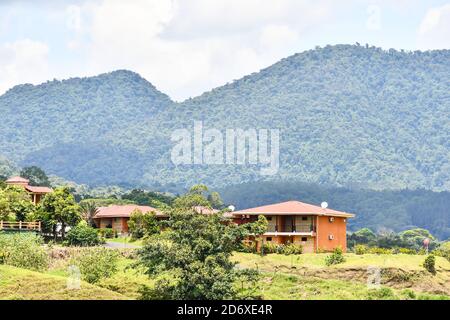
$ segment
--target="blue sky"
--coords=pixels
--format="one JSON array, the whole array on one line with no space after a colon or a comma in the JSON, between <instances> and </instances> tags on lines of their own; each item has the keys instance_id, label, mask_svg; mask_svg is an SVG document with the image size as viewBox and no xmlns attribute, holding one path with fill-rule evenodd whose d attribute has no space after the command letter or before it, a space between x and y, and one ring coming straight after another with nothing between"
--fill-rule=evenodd
<instances>
[{"instance_id":1,"label":"blue sky","mask_svg":"<svg viewBox=\"0 0 450 320\"><path fill-rule=\"evenodd\" d=\"M0 1L0 94L16 84L29 83L37 84L52 79L64 79L76 76L88 76L119 69L130 69L140 74L174 99L180 101L264 68L289 55L313 48L318 45L359 42L386 48L413 50L450 49L450 0L438 0L423 1L413 0L344 0L340 1L322 0L138 0L129 1L117 0L9 1Z\"/></svg>"}]
</instances>

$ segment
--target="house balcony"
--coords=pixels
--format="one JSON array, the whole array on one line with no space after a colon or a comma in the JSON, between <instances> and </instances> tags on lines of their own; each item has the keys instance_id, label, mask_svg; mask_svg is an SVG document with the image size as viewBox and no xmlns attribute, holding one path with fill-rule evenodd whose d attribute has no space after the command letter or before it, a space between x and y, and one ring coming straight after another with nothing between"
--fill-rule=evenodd
<instances>
[{"instance_id":1,"label":"house balcony","mask_svg":"<svg viewBox=\"0 0 450 320\"><path fill-rule=\"evenodd\" d=\"M316 231L314 226L285 226L273 225L269 225L268 229L265 235L270 236L314 236L316 235Z\"/></svg>"}]
</instances>

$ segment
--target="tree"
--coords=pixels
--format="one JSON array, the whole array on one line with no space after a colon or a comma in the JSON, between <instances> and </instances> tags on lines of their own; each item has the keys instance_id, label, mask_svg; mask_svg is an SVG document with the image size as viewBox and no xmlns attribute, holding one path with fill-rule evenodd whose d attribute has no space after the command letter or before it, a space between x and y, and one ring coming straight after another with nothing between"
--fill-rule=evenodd
<instances>
[{"instance_id":1,"label":"tree","mask_svg":"<svg viewBox=\"0 0 450 320\"><path fill-rule=\"evenodd\" d=\"M30 185L37 186L42 186L51 187L50 181L49 180L45 172L40 168L36 166L31 166L29 167L24 167L20 172L20 176L29 180L30 181Z\"/></svg>"},{"instance_id":2,"label":"tree","mask_svg":"<svg viewBox=\"0 0 450 320\"><path fill-rule=\"evenodd\" d=\"M176 198L173 203L173 207L179 210L190 210L194 207L199 206L211 208L211 203L208 201L207 196L208 188L204 185L194 185L186 194Z\"/></svg>"},{"instance_id":3,"label":"tree","mask_svg":"<svg viewBox=\"0 0 450 320\"><path fill-rule=\"evenodd\" d=\"M248 225L250 233L255 235L256 240L261 242L261 250L260 248L261 255L264 255L264 245L263 234L267 232L268 228L268 222L265 216L261 215L259 215L257 221L254 222Z\"/></svg>"},{"instance_id":4,"label":"tree","mask_svg":"<svg viewBox=\"0 0 450 320\"><path fill-rule=\"evenodd\" d=\"M367 244L372 243L376 240L377 236L376 235L371 229L367 228L363 228L359 230L354 232L350 235L349 240L357 244Z\"/></svg>"},{"instance_id":5,"label":"tree","mask_svg":"<svg viewBox=\"0 0 450 320\"><path fill-rule=\"evenodd\" d=\"M160 232L160 226L158 221L154 212L143 213L137 209L132 212L132 213L128 222L129 231L131 232L133 239L139 239L145 236L149 236Z\"/></svg>"},{"instance_id":6,"label":"tree","mask_svg":"<svg viewBox=\"0 0 450 320\"><path fill-rule=\"evenodd\" d=\"M415 229L406 230L400 233L399 234L400 239L409 247L417 249L419 249L423 248L423 243L424 239L428 238L430 240L429 247L430 250L434 249L437 245L437 243L434 237L428 230L419 228L415 228Z\"/></svg>"},{"instance_id":7,"label":"tree","mask_svg":"<svg viewBox=\"0 0 450 320\"><path fill-rule=\"evenodd\" d=\"M81 214L82 219L90 226L94 226L95 225L94 221L94 217L99 211L94 201L87 201L80 204Z\"/></svg>"},{"instance_id":8,"label":"tree","mask_svg":"<svg viewBox=\"0 0 450 320\"><path fill-rule=\"evenodd\" d=\"M9 186L3 189L0 189L0 220L9 220L24 221L32 219L36 210L36 208L32 203L29 196L23 188L13 186Z\"/></svg>"},{"instance_id":9,"label":"tree","mask_svg":"<svg viewBox=\"0 0 450 320\"><path fill-rule=\"evenodd\" d=\"M166 223L168 228L160 234L151 236L139 253L139 264L143 266L147 275L159 277L154 288L147 288L142 291L143 298L162 299L235 299L239 297L239 292L234 284L240 273L235 268L235 264L230 259L233 251L238 249L247 232L244 227L228 223L220 214L204 215L196 213L191 208L187 209L178 207L173 209L169 214L169 219ZM188 193L184 198L183 203L192 203L199 199L197 193Z\"/></svg>"},{"instance_id":10,"label":"tree","mask_svg":"<svg viewBox=\"0 0 450 320\"><path fill-rule=\"evenodd\" d=\"M54 190L54 192L50 193L45 196L40 204L40 212L39 216L43 223L46 230L51 232L56 240L57 232L57 226L60 225L61 229L61 236L64 241L65 235L65 230L67 226L75 226L81 219L80 208L78 204L76 203L74 198L67 187L62 187Z\"/></svg>"},{"instance_id":11,"label":"tree","mask_svg":"<svg viewBox=\"0 0 450 320\"><path fill-rule=\"evenodd\" d=\"M218 209L222 209L224 205L224 204L218 192L211 192L208 196L207 198L213 208Z\"/></svg>"}]
</instances>

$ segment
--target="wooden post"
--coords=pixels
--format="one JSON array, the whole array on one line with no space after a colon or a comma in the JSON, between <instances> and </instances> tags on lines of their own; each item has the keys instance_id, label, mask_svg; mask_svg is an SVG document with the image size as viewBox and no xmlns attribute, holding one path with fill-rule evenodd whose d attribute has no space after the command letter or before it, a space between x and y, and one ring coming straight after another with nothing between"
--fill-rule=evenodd
<instances>
[{"instance_id":1,"label":"wooden post","mask_svg":"<svg viewBox=\"0 0 450 320\"><path fill-rule=\"evenodd\" d=\"M0 223L0 230L4 229L3 228L3 220L1 220Z\"/></svg>"},{"instance_id":2,"label":"wooden post","mask_svg":"<svg viewBox=\"0 0 450 320\"><path fill-rule=\"evenodd\" d=\"M22 228L22 221L19 221L19 230L23 229Z\"/></svg>"}]
</instances>

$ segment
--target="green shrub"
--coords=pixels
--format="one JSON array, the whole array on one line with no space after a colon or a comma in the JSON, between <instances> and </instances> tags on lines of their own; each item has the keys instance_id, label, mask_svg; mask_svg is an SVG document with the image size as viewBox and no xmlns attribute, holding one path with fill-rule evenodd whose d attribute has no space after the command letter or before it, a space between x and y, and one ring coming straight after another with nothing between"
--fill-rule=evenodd
<instances>
[{"instance_id":1,"label":"green shrub","mask_svg":"<svg viewBox=\"0 0 450 320\"><path fill-rule=\"evenodd\" d=\"M379 289L374 289L369 291L368 294L368 300L393 300L397 298L391 288L383 287Z\"/></svg>"},{"instance_id":2,"label":"green shrub","mask_svg":"<svg viewBox=\"0 0 450 320\"><path fill-rule=\"evenodd\" d=\"M103 278L107 278L114 274L117 270L117 266L119 257L119 253L115 250L110 249L106 248L97 247L95 248L90 248L82 251L75 257L71 259L70 264L79 267L82 279L90 283L95 283Z\"/></svg>"},{"instance_id":3,"label":"green shrub","mask_svg":"<svg viewBox=\"0 0 450 320\"><path fill-rule=\"evenodd\" d=\"M48 265L48 256L44 247L42 246L43 242L41 237L30 233L14 233L10 234L4 233L0 233L0 263L2 263L13 266L32 270L41 271L47 269Z\"/></svg>"},{"instance_id":4,"label":"green shrub","mask_svg":"<svg viewBox=\"0 0 450 320\"><path fill-rule=\"evenodd\" d=\"M263 253L266 254L279 253L279 245L274 243L269 242L265 242L263 246Z\"/></svg>"},{"instance_id":5,"label":"green shrub","mask_svg":"<svg viewBox=\"0 0 450 320\"><path fill-rule=\"evenodd\" d=\"M417 297L414 291L410 289L406 289L402 291L402 294L408 299L416 299Z\"/></svg>"},{"instance_id":6,"label":"green shrub","mask_svg":"<svg viewBox=\"0 0 450 320\"><path fill-rule=\"evenodd\" d=\"M366 254L368 251L368 250L367 246L360 244L359 244L355 246L354 249L355 254L360 255Z\"/></svg>"},{"instance_id":7,"label":"green shrub","mask_svg":"<svg viewBox=\"0 0 450 320\"><path fill-rule=\"evenodd\" d=\"M433 274L437 273L436 272L435 265L435 256L431 254L429 255L428 255L424 261L423 265L426 270Z\"/></svg>"},{"instance_id":8,"label":"green shrub","mask_svg":"<svg viewBox=\"0 0 450 320\"><path fill-rule=\"evenodd\" d=\"M328 266L339 264L345 262L345 258L343 254L343 252L341 248L336 248L331 255L327 256L325 260L325 264Z\"/></svg>"},{"instance_id":9,"label":"green shrub","mask_svg":"<svg viewBox=\"0 0 450 320\"><path fill-rule=\"evenodd\" d=\"M101 243L97 231L93 228L89 226L83 221L76 226L70 229L67 235L67 241L68 245L75 246L92 246L97 245Z\"/></svg>"},{"instance_id":10,"label":"green shrub","mask_svg":"<svg viewBox=\"0 0 450 320\"><path fill-rule=\"evenodd\" d=\"M433 250L432 252L435 256L439 256L445 258L450 262L450 242L445 242L441 244L438 249Z\"/></svg>"},{"instance_id":11,"label":"green shrub","mask_svg":"<svg viewBox=\"0 0 450 320\"><path fill-rule=\"evenodd\" d=\"M417 252L415 249L405 248L399 248L398 251L399 253L404 254L414 255L418 253Z\"/></svg>"},{"instance_id":12,"label":"green shrub","mask_svg":"<svg viewBox=\"0 0 450 320\"><path fill-rule=\"evenodd\" d=\"M117 236L117 231L111 228L100 228L102 229L98 229L98 234L103 238L116 238Z\"/></svg>"},{"instance_id":13,"label":"green shrub","mask_svg":"<svg viewBox=\"0 0 450 320\"><path fill-rule=\"evenodd\" d=\"M251 253L255 253L257 252L256 247L256 243L254 242L245 242L244 244L243 242L238 251L240 252Z\"/></svg>"},{"instance_id":14,"label":"green shrub","mask_svg":"<svg viewBox=\"0 0 450 320\"><path fill-rule=\"evenodd\" d=\"M284 245L281 245L281 253L287 255L298 254L302 254L303 250L303 246L302 245L292 244L288 244Z\"/></svg>"}]
</instances>

